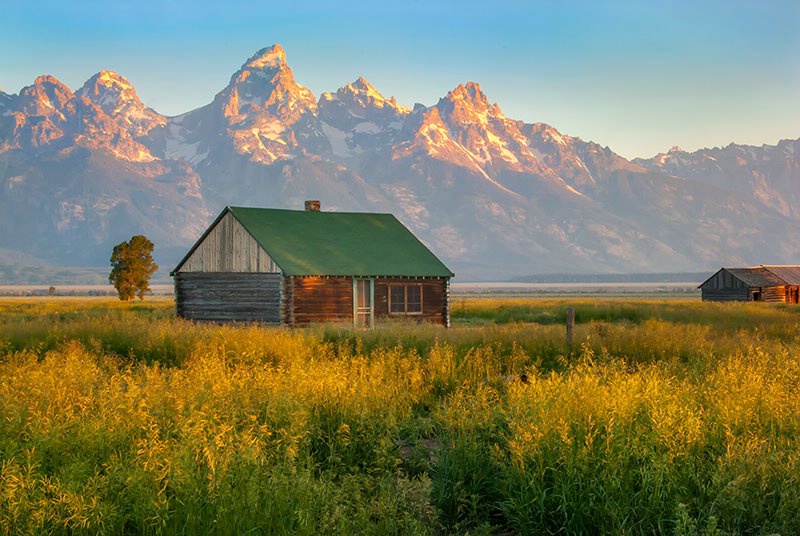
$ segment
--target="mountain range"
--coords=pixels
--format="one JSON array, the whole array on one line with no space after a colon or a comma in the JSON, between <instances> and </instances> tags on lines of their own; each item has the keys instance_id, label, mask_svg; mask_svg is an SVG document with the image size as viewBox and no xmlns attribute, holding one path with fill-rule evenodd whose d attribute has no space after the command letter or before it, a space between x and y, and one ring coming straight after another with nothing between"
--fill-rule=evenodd
<instances>
[{"instance_id":1,"label":"mountain range","mask_svg":"<svg viewBox=\"0 0 800 536\"><path fill-rule=\"evenodd\" d=\"M208 105L171 118L143 105L132 84L115 71L100 71L75 92L52 76L41 76L14 96L0 92L0 249L53 266L106 266L113 245L135 234L145 234L156 244L157 262L170 269L225 205L302 208L304 199L320 199L324 210L392 212L450 266L461 280L500 279L536 273L605 273L701 271L724 265L800 263L800 139L759 147L736 145L687 153L677 148L649 159L628 160L604 146L559 132L554 126L511 119L473 81L455 87L433 105L406 107L383 95L363 77L319 98L297 81L279 44L257 51L231 77L229 82Z\"/></svg>"}]
</instances>

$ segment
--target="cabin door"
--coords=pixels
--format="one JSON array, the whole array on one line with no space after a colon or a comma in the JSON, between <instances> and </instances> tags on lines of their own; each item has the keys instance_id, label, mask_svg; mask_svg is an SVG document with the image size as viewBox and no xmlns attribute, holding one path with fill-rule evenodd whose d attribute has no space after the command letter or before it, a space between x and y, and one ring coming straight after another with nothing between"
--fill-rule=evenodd
<instances>
[{"instance_id":1,"label":"cabin door","mask_svg":"<svg viewBox=\"0 0 800 536\"><path fill-rule=\"evenodd\" d=\"M353 286L354 294L354 323L358 326L372 327L374 319L374 279L368 278L354 278Z\"/></svg>"}]
</instances>

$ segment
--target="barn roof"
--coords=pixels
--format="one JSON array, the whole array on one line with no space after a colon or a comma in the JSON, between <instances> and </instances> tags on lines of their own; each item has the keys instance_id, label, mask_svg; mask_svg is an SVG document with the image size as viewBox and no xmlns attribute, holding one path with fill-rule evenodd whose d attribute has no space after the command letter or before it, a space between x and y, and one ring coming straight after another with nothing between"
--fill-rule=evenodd
<instances>
[{"instance_id":1,"label":"barn roof","mask_svg":"<svg viewBox=\"0 0 800 536\"><path fill-rule=\"evenodd\" d=\"M763 267L783 280L786 285L795 286L800 285L800 266L778 265L763 265Z\"/></svg>"},{"instance_id":2,"label":"barn roof","mask_svg":"<svg viewBox=\"0 0 800 536\"><path fill-rule=\"evenodd\" d=\"M742 268L731 268L725 269L730 273L751 287L760 287L781 286L785 284L782 279L764 268L760 267Z\"/></svg>"},{"instance_id":3,"label":"barn roof","mask_svg":"<svg viewBox=\"0 0 800 536\"><path fill-rule=\"evenodd\" d=\"M800 266L791 266L762 265L746 268L722 268L720 271L724 270L732 275L744 283L749 287L762 287L789 286L800 285ZM698 287L703 288L705 284L712 280L716 275L716 273Z\"/></svg>"},{"instance_id":4,"label":"barn roof","mask_svg":"<svg viewBox=\"0 0 800 536\"><path fill-rule=\"evenodd\" d=\"M217 221L229 211L254 238L287 276L396 276L419 277L453 277L453 273L392 214L306 211L261 208L227 207ZM177 267L176 271L190 255L191 250Z\"/></svg>"}]
</instances>

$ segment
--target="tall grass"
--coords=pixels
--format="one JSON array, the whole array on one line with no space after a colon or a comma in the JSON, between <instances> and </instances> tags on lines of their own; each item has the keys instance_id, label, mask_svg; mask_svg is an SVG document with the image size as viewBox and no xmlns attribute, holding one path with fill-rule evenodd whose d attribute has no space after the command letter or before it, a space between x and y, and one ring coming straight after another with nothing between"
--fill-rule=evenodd
<instances>
[{"instance_id":1,"label":"tall grass","mask_svg":"<svg viewBox=\"0 0 800 536\"><path fill-rule=\"evenodd\" d=\"M800 533L800 371L797 312L789 307L725 306L687 302L465 302L450 330L425 325L389 324L368 332L330 326L298 330L244 326L197 325L173 319L171 302L119 305L109 300L42 302L0 301L0 532L7 533L375 533L509 532L528 533ZM567 348L560 319L567 304L577 308L576 344Z\"/></svg>"}]
</instances>

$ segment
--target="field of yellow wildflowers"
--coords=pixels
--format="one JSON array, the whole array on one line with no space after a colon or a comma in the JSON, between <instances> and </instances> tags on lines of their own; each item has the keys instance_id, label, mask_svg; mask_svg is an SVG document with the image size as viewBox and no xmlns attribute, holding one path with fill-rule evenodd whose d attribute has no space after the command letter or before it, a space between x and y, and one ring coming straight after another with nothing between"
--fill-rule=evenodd
<instances>
[{"instance_id":1,"label":"field of yellow wildflowers","mask_svg":"<svg viewBox=\"0 0 800 536\"><path fill-rule=\"evenodd\" d=\"M0 533L321 534L562 533L799 534L800 523L800 307L759 304L705 304L694 301L548 300L462 300L454 304L452 329L412 324L386 324L368 332L328 325L296 330L251 326L198 325L174 319L170 300L128 304L105 299L0 300ZM567 348L562 321L567 306L576 308L575 346Z\"/></svg>"}]
</instances>

